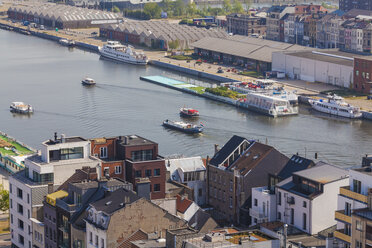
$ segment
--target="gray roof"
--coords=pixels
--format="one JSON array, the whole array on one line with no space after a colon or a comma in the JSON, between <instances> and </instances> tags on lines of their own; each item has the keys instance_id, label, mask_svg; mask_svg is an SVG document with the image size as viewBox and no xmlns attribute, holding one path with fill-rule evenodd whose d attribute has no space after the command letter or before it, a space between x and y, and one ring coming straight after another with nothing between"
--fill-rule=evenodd
<instances>
[{"instance_id":1,"label":"gray roof","mask_svg":"<svg viewBox=\"0 0 372 248\"><path fill-rule=\"evenodd\" d=\"M297 175L310 180L324 184L330 183L338 180L347 178L348 176L348 171L344 169L338 167L321 161L317 163L314 167L308 169L293 173L295 175Z\"/></svg>"},{"instance_id":2,"label":"gray roof","mask_svg":"<svg viewBox=\"0 0 372 248\"><path fill-rule=\"evenodd\" d=\"M302 46L267 40L255 38L247 37L236 37L232 36L234 37L224 39L222 38L207 37L200 40L192 44L194 47L216 52L222 53L244 58L252 59L265 62L272 63L272 52L286 51L309 50L310 48Z\"/></svg>"}]
</instances>

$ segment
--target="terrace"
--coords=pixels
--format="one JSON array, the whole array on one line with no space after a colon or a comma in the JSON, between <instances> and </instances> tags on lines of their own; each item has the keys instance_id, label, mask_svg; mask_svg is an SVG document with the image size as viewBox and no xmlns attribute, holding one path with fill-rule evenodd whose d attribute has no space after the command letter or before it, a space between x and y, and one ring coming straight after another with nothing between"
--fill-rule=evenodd
<instances>
[{"instance_id":1,"label":"terrace","mask_svg":"<svg viewBox=\"0 0 372 248\"><path fill-rule=\"evenodd\" d=\"M0 154L3 156L10 156L29 155L35 152L31 150L31 149L22 144L21 144L14 139L7 136L3 134L0 134Z\"/></svg>"}]
</instances>

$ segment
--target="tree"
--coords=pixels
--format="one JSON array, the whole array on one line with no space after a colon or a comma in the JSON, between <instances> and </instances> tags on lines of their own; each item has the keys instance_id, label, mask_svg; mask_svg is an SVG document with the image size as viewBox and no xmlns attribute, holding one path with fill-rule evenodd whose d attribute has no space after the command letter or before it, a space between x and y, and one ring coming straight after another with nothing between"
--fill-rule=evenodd
<instances>
[{"instance_id":1,"label":"tree","mask_svg":"<svg viewBox=\"0 0 372 248\"><path fill-rule=\"evenodd\" d=\"M223 3L223 7L222 7L226 14L230 13L232 9L232 8L230 0L224 0Z\"/></svg>"},{"instance_id":2,"label":"tree","mask_svg":"<svg viewBox=\"0 0 372 248\"><path fill-rule=\"evenodd\" d=\"M117 13L121 12L120 11L120 10L117 6L113 6L112 11L112 12Z\"/></svg>"},{"instance_id":3,"label":"tree","mask_svg":"<svg viewBox=\"0 0 372 248\"><path fill-rule=\"evenodd\" d=\"M232 11L235 13L243 13L244 11L242 4L239 0L234 0L233 6L232 7Z\"/></svg>"},{"instance_id":4,"label":"tree","mask_svg":"<svg viewBox=\"0 0 372 248\"><path fill-rule=\"evenodd\" d=\"M1 184L0 189L0 210L4 212L8 210L9 210L9 191L5 190Z\"/></svg>"},{"instance_id":5,"label":"tree","mask_svg":"<svg viewBox=\"0 0 372 248\"><path fill-rule=\"evenodd\" d=\"M144 7L144 13L145 13L149 14L150 18L154 19L158 19L161 18L161 10L160 6L156 3L152 2L153 3L146 3Z\"/></svg>"},{"instance_id":6,"label":"tree","mask_svg":"<svg viewBox=\"0 0 372 248\"><path fill-rule=\"evenodd\" d=\"M168 47L172 50L177 49L179 46L179 40L177 39L178 40L171 41L168 43Z\"/></svg>"},{"instance_id":7,"label":"tree","mask_svg":"<svg viewBox=\"0 0 372 248\"><path fill-rule=\"evenodd\" d=\"M173 2L174 3L173 12L175 16L182 16L185 12L185 8L183 0L175 0L177 1Z\"/></svg>"},{"instance_id":8,"label":"tree","mask_svg":"<svg viewBox=\"0 0 372 248\"><path fill-rule=\"evenodd\" d=\"M191 16L194 16L197 12L198 10L196 5L195 2L191 2L193 3L189 3L187 6L187 14Z\"/></svg>"}]
</instances>

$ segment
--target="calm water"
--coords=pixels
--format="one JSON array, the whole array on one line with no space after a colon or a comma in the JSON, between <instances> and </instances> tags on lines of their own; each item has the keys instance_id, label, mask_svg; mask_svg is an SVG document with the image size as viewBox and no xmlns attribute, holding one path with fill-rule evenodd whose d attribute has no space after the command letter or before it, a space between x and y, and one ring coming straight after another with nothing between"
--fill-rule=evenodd
<instances>
[{"instance_id":1,"label":"calm water","mask_svg":"<svg viewBox=\"0 0 372 248\"><path fill-rule=\"evenodd\" d=\"M39 148L42 141L52 137L55 131L69 135L80 135L87 138L131 134L138 134L159 143L161 155L181 154L190 155L212 155L215 143L222 145L234 134L239 135L269 143L289 156L295 152L313 158L316 151L320 159L342 166L360 164L362 154L372 153L372 121L352 121L333 118L312 112L308 107L301 107L301 115L284 118L272 118L240 110L233 107L179 92L139 80L140 75L168 75L186 80L186 77L149 66L140 67L100 60L98 55L77 49L71 50L50 41L6 31L0 30L0 129L34 147ZM185 105L195 107L201 112L201 120L206 126L205 134L198 136L192 136L162 128L161 123L165 119L179 120L178 109ZM32 104L37 111L30 117L15 115L9 112L9 104L13 101L22 101ZM83 87L80 82L84 76L90 76L98 82L97 86L92 88Z\"/></svg>"}]
</instances>

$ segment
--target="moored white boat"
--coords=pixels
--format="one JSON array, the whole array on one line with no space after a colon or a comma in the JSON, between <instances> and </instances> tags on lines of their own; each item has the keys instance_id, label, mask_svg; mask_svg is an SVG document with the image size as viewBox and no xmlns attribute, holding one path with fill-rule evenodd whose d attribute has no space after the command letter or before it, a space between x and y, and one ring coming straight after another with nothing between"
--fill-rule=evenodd
<instances>
[{"instance_id":1,"label":"moored white boat","mask_svg":"<svg viewBox=\"0 0 372 248\"><path fill-rule=\"evenodd\" d=\"M23 102L12 102L10 106L10 111L13 112L23 114L30 114L34 111L32 106Z\"/></svg>"},{"instance_id":2,"label":"moored white boat","mask_svg":"<svg viewBox=\"0 0 372 248\"><path fill-rule=\"evenodd\" d=\"M142 52L135 51L132 46L125 46L116 41L108 41L104 46L99 48L99 49L101 56L122 62L133 64L142 65L146 65L148 62L148 57Z\"/></svg>"},{"instance_id":3,"label":"moored white boat","mask_svg":"<svg viewBox=\"0 0 372 248\"><path fill-rule=\"evenodd\" d=\"M328 95L326 100L320 99L319 100L313 99L309 100L309 102L313 109L317 110L317 111L333 115L338 116L355 119L356 118L361 118L362 114L359 108L351 105L345 102L343 98L335 94L333 96L329 95Z\"/></svg>"}]
</instances>

